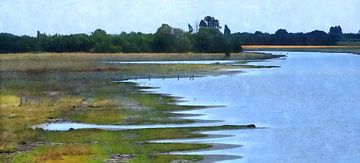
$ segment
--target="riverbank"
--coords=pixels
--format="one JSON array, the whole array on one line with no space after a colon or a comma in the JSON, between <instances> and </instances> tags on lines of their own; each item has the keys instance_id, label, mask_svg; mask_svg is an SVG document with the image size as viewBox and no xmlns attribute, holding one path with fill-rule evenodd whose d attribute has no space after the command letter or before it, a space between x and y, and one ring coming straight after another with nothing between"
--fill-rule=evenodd
<instances>
[{"instance_id":1,"label":"riverbank","mask_svg":"<svg viewBox=\"0 0 360 163\"><path fill-rule=\"evenodd\" d=\"M305 52L320 52L339 53L347 53L360 54L360 46L302 46L284 45L246 45L242 46L245 51L286 51Z\"/></svg>"},{"instance_id":2,"label":"riverbank","mask_svg":"<svg viewBox=\"0 0 360 163\"><path fill-rule=\"evenodd\" d=\"M173 138L197 136L207 136L191 133L196 130L191 128L167 129L143 129L132 131L79 130L64 132L48 132L38 129L34 131L31 127L38 124L55 121L57 119L74 122L102 124L148 124L193 123L194 121L181 118L182 114L175 114L170 112L185 110L206 108L206 106L184 106L176 105L177 98L165 95L145 93L140 89L145 89L133 83L113 82L126 79L157 78L180 77L187 81L190 76L208 75L223 73L222 69L237 69L252 68L248 65L208 64L178 64L174 65L164 64L108 64L103 62L110 61L186 60L217 60L221 59L240 60L250 60L274 58L279 56L257 53L244 53L234 54L229 58L223 58L223 54L114 54L70 53L63 54L53 53L28 54L0 54L1 96L0 112L1 119L0 126L1 133L0 140L0 160L14 162L23 160L32 161L58 161L62 160L80 162L91 159L100 162L111 159L124 158L137 162L147 161L166 162L173 160L201 160L202 156L190 156L168 155L163 153L174 151L208 148L212 145L200 144L183 144L179 143L163 144L146 143L146 140L155 140L165 138ZM230 127L215 126L208 128L202 128L198 131L218 129L240 129L247 126L236 126Z\"/></svg>"}]
</instances>

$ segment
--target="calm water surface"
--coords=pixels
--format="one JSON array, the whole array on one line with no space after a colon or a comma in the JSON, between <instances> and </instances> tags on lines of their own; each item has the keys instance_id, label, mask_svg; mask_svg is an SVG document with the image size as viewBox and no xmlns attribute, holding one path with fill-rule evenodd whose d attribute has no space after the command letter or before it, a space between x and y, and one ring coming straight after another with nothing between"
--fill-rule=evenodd
<instances>
[{"instance_id":1,"label":"calm water surface","mask_svg":"<svg viewBox=\"0 0 360 163\"><path fill-rule=\"evenodd\" d=\"M235 135L231 137L204 139L168 140L163 141L197 142L204 143L208 142L213 143L240 144L244 146L238 148L221 150L182 152L186 154L222 154L243 156L243 159L224 161L228 162L334 162L360 162L360 56L351 54L295 52L289 52L287 58L255 63L261 65L270 65L281 66L281 68L263 69L250 70L246 73L224 76L212 76L187 80L168 79L140 80L136 81L141 85L159 87L150 91L184 97L187 102L180 103L186 105L225 105L226 107L194 111L188 113L201 113L205 115L195 118L215 120L223 120L223 124L246 124L253 123L266 129L206 132L214 134L224 134ZM283 52L272 52L278 54L287 54Z\"/></svg>"}]
</instances>

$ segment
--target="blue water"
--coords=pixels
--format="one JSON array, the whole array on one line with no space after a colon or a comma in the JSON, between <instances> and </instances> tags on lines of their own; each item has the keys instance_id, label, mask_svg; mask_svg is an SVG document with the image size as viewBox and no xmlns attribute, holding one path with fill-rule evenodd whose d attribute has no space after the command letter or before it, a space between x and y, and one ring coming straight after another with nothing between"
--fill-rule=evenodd
<instances>
[{"instance_id":1,"label":"blue water","mask_svg":"<svg viewBox=\"0 0 360 163\"><path fill-rule=\"evenodd\" d=\"M184 97L187 101L180 104L217 105L223 105L227 107L193 111L188 113L201 113L206 115L194 118L217 120L223 120L225 124L246 124L253 123L266 129L206 132L208 133L225 134L235 135L231 137L211 139L197 139L177 140L181 142L187 142L239 144L244 146L238 148L221 150L205 151L179 152L185 154L226 154L243 156L243 159L224 161L225 162L343 162L360 162L360 56L349 54L301 52L288 52L287 59L277 59L265 62L258 62L253 64L281 66L279 68L250 70L246 73L224 76L212 76L190 80L169 79L165 80L137 80L140 85L160 87L151 91ZM278 54L284 54L284 52L272 52ZM176 140L165 140L171 142Z\"/></svg>"}]
</instances>

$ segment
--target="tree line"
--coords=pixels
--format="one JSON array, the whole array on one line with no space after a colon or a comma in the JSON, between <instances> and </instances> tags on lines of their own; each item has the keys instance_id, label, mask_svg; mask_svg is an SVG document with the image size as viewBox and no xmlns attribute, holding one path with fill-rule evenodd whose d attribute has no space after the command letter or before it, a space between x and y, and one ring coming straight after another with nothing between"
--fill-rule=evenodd
<instances>
[{"instance_id":1,"label":"tree line","mask_svg":"<svg viewBox=\"0 0 360 163\"><path fill-rule=\"evenodd\" d=\"M232 33L229 27L225 24L223 32L218 19L207 15L198 25L193 26L189 24L187 31L164 24L160 26L154 34L148 34L137 32L114 34L109 34L105 31L101 29L97 29L89 35L87 34L78 34L62 35L58 34L52 35L45 34L38 31L36 37L28 36L19 36L7 33L0 33L0 53L37 52L94 52L98 53L105 52L113 52L136 53L145 52L149 53L156 52L171 52L175 53L190 52L225 53L226 55L242 51L241 45L335 45L338 40L360 40L360 34L343 34L340 26L331 27L328 33L316 30L308 33L290 33L283 29L279 29L273 34L265 33L258 31L254 33Z\"/></svg>"},{"instance_id":2,"label":"tree line","mask_svg":"<svg viewBox=\"0 0 360 163\"><path fill-rule=\"evenodd\" d=\"M224 35L221 31L221 27L218 20L212 16L208 16L203 19L200 25L194 29L189 23L189 30L187 31L164 24L157 29L156 33L152 34L147 34L139 32L135 33L136 32L127 33L123 32L119 34L109 34L105 31L101 29L97 29L89 35L87 34L81 34L59 35L61 34L49 35L38 31L36 37L26 36L18 36L7 33L0 33L0 53L33 52L95 52L99 53L104 52L120 52L129 53L152 52L172 52L176 53L189 52L206 52L210 53L237 52L241 52L241 44L239 39L230 35L230 29L226 26L225 31L228 34Z\"/></svg>"},{"instance_id":3,"label":"tree line","mask_svg":"<svg viewBox=\"0 0 360 163\"><path fill-rule=\"evenodd\" d=\"M360 41L360 30L358 34L348 33L343 33L341 26L334 26L330 28L328 33L319 30L315 30L307 33L288 33L285 29L281 29L277 30L274 34L264 33L260 31L256 31L255 33L235 33L236 37L240 37L242 41L243 45L336 45L340 41Z\"/></svg>"}]
</instances>

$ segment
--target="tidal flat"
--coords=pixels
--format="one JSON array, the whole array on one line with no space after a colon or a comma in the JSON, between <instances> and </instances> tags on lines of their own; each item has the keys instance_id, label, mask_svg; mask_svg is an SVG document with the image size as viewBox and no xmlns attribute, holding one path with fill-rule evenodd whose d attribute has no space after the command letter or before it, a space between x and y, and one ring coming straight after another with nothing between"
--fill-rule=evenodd
<instances>
[{"instance_id":1,"label":"tidal flat","mask_svg":"<svg viewBox=\"0 0 360 163\"><path fill-rule=\"evenodd\" d=\"M123 64L109 64L103 62L116 61L167 61L206 60L232 60L237 63L244 63L248 60L257 60L281 57L281 55L276 55L257 53L242 53L234 54L229 58L224 58L222 54L144 54L115 54L71 53L28 53L26 54L0 54L1 77L0 110L0 161L5 162L98 162L111 161L148 162L169 162L179 160L199 161L204 157L199 155L171 155L166 153L174 151L180 151L211 148L212 144L170 143L152 143L146 142L152 140L198 137L204 137L208 135L196 133L200 131L242 129L254 128L253 126L243 125L234 125L199 127L142 129L115 131L92 129L72 130L63 132L34 129L32 127L39 124L57 122L71 122L101 124L130 125L139 124L176 124L195 123L195 120L183 119L181 115L173 112L198 109L204 109L208 106L185 106L175 104L180 99L168 95L143 92L145 88L130 82L113 82L129 79L173 78L177 77L186 80L194 76L216 75L224 73L235 73L222 70L227 69L237 69L256 68L248 65L238 64Z\"/></svg>"}]
</instances>

